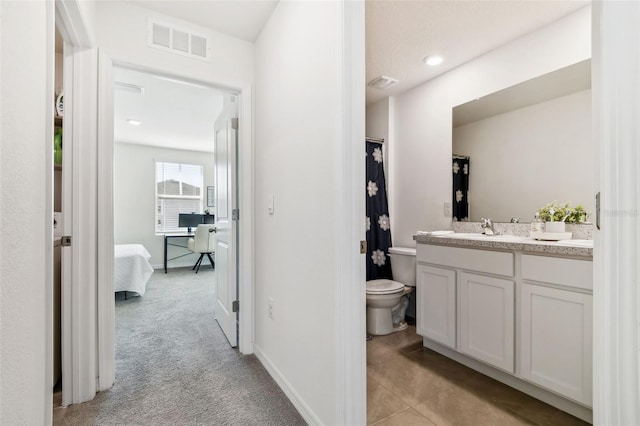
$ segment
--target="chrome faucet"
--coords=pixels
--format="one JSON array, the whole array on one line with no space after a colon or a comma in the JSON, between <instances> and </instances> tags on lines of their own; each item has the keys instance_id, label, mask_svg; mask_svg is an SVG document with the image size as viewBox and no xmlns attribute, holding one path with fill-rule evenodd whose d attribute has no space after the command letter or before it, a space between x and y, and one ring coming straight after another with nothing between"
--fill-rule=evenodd
<instances>
[{"instance_id":1,"label":"chrome faucet","mask_svg":"<svg viewBox=\"0 0 640 426\"><path fill-rule=\"evenodd\" d=\"M486 218L481 218L481 228L483 229L482 233L486 235L495 235L497 234L494 228L494 224L491 218L484 219Z\"/></svg>"}]
</instances>

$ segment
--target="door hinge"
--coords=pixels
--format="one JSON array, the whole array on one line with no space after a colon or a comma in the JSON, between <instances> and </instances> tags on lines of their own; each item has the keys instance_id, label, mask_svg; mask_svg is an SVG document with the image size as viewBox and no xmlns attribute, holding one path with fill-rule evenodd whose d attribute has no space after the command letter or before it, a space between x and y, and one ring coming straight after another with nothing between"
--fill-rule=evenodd
<instances>
[{"instance_id":1,"label":"door hinge","mask_svg":"<svg viewBox=\"0 0 640 426\"><path fill-rule=\"evenodd\" d=\"M232 220L235 221L239 221L239 209L233 209L232 212Z\"/></svg>"},{"instance_id":2,"label":"door hinge","mask_svg":"<svg viewBox=\"0 0 640 426\"><path fill-rule=\"evenodd\" d=\"M232 302L232 312L239 312L239 300L236 300Z\"/></svg>"},{"instance_id":3,"label":"door hinge","mask_svg":"<svg viewBox=\"0 0 640 426\"><path fill-rule=\"evenodd\" d=\"M232 118L231 121L231 126L234 130L238 130L239 126L239 123L238 118Z\"/></svg>"},{"instance_id":4,"label":"door hinge","mask_svg":"<svg viewBox=\"0 0 640 426\"><path fill-rule=\"evenodd\" d=\"M62 236L61 239L61 246L70 246L72 245L72 241L71 236Z\"/></svg>"},{"instance_id":5,"label":"door hinge","mask_svg":"<svg viewBox=\"0 0 640 426\"><path fill-rule=\"evenodd\" d=\"M367 252L367 242L366 240L362 240L361 242L360 240L360 254L366 254Z\"/></svg>"}]
</instances>

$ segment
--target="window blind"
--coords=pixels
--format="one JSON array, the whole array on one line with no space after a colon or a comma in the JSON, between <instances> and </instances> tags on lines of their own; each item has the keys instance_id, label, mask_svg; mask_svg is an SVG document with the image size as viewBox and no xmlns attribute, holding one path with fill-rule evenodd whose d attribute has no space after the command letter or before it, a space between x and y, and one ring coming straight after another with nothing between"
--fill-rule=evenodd
<instances>
[{"instance_id":1,"label":"window blind","mask_svg":"<svg viewBox=\"0 0 640 426\"><path fill-rule=\"evenodd\" d=\"M202 213L203 193L203 166L197 165L161 162L156 162L156 234L182 231L178 226L178 219L179 213Z\"/></svg>"}]
</instances>

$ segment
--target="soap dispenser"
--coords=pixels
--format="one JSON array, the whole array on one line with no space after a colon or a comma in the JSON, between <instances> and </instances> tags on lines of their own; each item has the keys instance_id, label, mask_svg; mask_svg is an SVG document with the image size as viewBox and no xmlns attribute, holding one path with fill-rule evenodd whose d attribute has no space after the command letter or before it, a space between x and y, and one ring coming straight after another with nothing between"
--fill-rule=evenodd
<instances>
[{"instance_id":1,"label":"soap dispenser","mask_svg":"<svg viewBox=\"0 0 640 426\"><path fill-rule=\"evenodd\" d=\"M538 234L543 232L543 225L539 212L535 212L533 221L531 222L531 226L530 230L532 235L530 236L535 236L532 234Z\"/></svg>"}]
</instances>

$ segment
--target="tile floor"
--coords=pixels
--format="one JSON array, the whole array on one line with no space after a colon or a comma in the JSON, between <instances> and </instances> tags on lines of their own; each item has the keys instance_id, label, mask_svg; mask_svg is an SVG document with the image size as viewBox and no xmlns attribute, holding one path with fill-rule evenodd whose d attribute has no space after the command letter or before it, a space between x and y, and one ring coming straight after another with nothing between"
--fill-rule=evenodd
<instances>
[{"instance_id":1,"label":"tile floor","mask_svg":"<svg viewBox=\"0 0 640 426\"><path fill-rule=\"evenodd\" d=\"M422 337L415 334L415 326L410 326L407 330L386 336L375 336L367 344L367 406L368 424L377 426L412 425L444 426L449 425L497 426L510 425L587 425L583 421L466 367L422 346Z\"/></svg>"}]
</instances>

